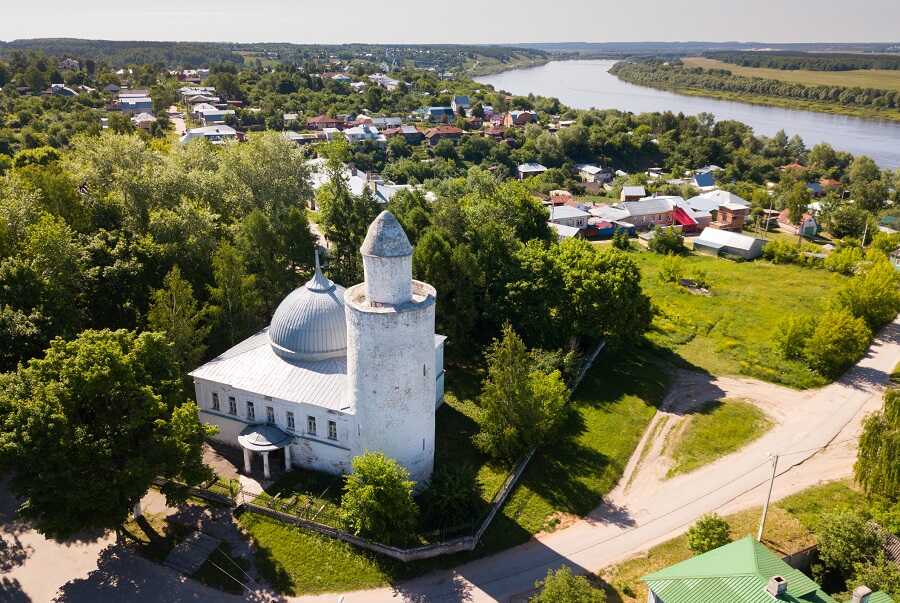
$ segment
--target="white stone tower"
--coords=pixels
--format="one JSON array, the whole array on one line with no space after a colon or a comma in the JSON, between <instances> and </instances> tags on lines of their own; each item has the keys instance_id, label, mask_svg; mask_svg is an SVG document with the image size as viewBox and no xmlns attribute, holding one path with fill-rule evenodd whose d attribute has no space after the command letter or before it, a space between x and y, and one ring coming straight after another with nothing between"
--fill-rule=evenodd
<instances>
[{"instance_id":1,"label":"white stone tower","mask_svg":"<svg viewBox=\"0 0 900 603\"><path fill-rule=\"evenodd\" d=\"M435 430L435 289L428 284L411 280L412 248L402 227L391 213L383 211L370 226L361 250L364 266L365 282L347 289L345 296L347 333L348 404L356 417L357 436L353 451L354 456L369 451L379 451L396 460L408 470L413 480L420 483L430 478L433 469Z\"/></svg>"}]
</instances>

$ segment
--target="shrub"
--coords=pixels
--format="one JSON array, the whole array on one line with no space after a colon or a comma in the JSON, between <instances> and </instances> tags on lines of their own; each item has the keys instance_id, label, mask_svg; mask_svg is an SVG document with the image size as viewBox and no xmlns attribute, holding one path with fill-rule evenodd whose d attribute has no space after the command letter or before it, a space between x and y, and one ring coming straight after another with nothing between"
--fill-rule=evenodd
<instances>
[{"instance_id":1,"label":"shrub","mask_svg":"<svg viewBox=\"0 0 900 603\"><path fill-rule=\"evenodd\" d=\"M603 591L593 587L584 576L575 576L569 567L563 566L554 572L550 570L544 580L535 582L535 588L540 589L539 593L529 599L530 603L605 603L606 597Z\"/></svg>"},{"instance_id":2,"label":"shrub","mask_svg":"<svg viewBox=\"0 0 900 603\"><path fill-rule=\"evenodd\" d=\"M798 317L790 317L781 322L774 337L776 348L784 358L798 360L804 357L807 342L815 329L815 321L812 316L802 316Z\"/></svg>"},{"instance_id":3,"label":"shrub","mask_svg":"<svg viewBox=\"0 0 900 603\"><path fill-rule=\"evenodd\" d=\"M763 257L777 264L783 264L796 263L800 255L800 246L780 239L768 241L763 250Z\"/></svg>"},{"instance_id":4,"label":"shrub","mask_svg":"<svg viewBox=\"0 0 900 603\"><path fill-rule=\"evenodd\" d=\"M847 275L853 274L857 265L863 260L863 254L861 249L857 247L847 247L845 246L831 253L824 261L824 266L827 270Z\"/></svg>"},{"instance_id":5,"label":"shrub","mask_svg":"<svg viewBox=\"0 0 900 603\"><path fill-rule=\"evenodd\" d=\"M715 513L702 516L687 532L688 545L691 551L695 554L701 554L715 549L725 545L731 542L730 533L730 528L727 522Z\"/></svg>"},{"instance_id":6,"label":"shrub","mask_svg":"<svg viewBox=\"0 0 900 603\"><path fill-rule=\"evenodd\" d=\"M704 269L697 268L690 273L689 278L695 282L697 286L708 290L711 286L711 282L708 274Z\"/></svg>"},{"instance_id":7,"label":"shrub","mask_svg":"<svg viewBox=\"0 0 900 603\"><path fill-rule=\"evenodd\" d=\"M629 238L628 231L623 228L616 228L612 238L612 246L619 250L628 251L631 249L631 244Z\"/></svg>"},{"instance_id":8,"label":"shrub","mask_svg":"<svg viewBox=\"0 0 900 603\"><path fill-rule=\"evenodd\" d=\"M854 317L849 311L838 309L828 311L820 317L816 327L807 343L807 358L811 368L828 377L836 377L858 360L865 352L871 339L871 332L863 319Z\"/></svg>"},{"instance_id":9,"label":"shrub","mask_svg":"<svg viewBox=\"0 0 900 603\"><path fill-rule=\"evenodd\" d=\"M859 586L864 585L874 590L884 591L896 601L900 596L900 567L892 561L887 559L883 551L878 551L873 560L854 564L854 575L849 585L849 591Z\"/></svg>"},{"instance_id":10,"label":"shrub","mask_svg":"<svg viewBox=\"0 0 900 603\"><path fill-rule=\"evenodd\" d=\"M673 227L667 228L659 228L655 230L654 235L650 240L648 247L651 251L662 254L680 254L685 253L686 249L683 243L683 236Z\"/></svg>"},{"instance_id":11,"label":"shrub","mask_svg":"<svg viewBox=\"0 0 900 603\"><path fill-rule=\"evenodd\" d=\"M881 259L863 272L855 276L837 293L834 306L848 309L853 315L864 319L870 329L875 330L894 319L900 309L900 292L897 287L900 283L900 276L887 259Z\"/></svg>"},{"instance_id":12,"label":"shrub","mask_svg":"<svg viewBox=\"0 0 900 603\"><path fill-rule=\"evenodd\" d=\"M373 539L384 544L401 544L409 541L416 530L418 518L418 508L412 496L414 483L410 481L408 472L394 460L379 452L368 452L352 460L352 473L346 476L341 503L341 517L344 524L355 535Z\"/></svg>"},{"instance_id":13,"label":"shrub","mask_svg":"<svg viewBox=\"0 0 900 603\"><path fill-rule=\"evenodd\" d=\"M664 258L660 264L660 268L657 276L660 281L668 283L677 283L683 276L684 271L682 259L673 255L671 255Z\"/></svg>"},{"instance_id":14,"label":"shrub","mask_svg":"<svg viewBox=\"0 0 900 603\"><path fill-rule=\"evenodd\" d=\"M846 576L850 576L856 564L872 561L880 548L881 542L879 537L868 530L866 520L859 511L852 510L840 510L827 513L822 517L816 534L817 538L819 559L827 569L838 572Z\"/></svg>"},{"instance_id":15,"label":"shrub","mask_svg":"<svg viewBox=\"0 0 900 603\"><path fill-rule=\"evenodd\" d=\"M457 526L477 520L482 508L481 488L477 478L477 471L472 465L441 465L433 474L428 486L421 495L420 500L427 525L445 527Z\"/></svg>"}]
</instances>

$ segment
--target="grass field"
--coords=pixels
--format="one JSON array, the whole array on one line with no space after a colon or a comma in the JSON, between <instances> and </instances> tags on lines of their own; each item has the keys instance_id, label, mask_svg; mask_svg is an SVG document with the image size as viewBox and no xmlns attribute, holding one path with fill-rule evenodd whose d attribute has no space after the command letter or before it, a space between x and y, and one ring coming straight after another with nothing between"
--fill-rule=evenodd
<instances>
[{"instance_id":1,"label":"grass field","mask_svg":"<svg viewBox=\"0 0 900 603\"><path fill-rule=\"evenodd\" d=\"M573 399L573 408L560 439L536 454L515 491L492 524L475 552L406 565L357 550L350 546L249 513L241 515L240 523L253 539L257 549L257 566L265 579L286 595L367 588L393 583L441 567L448 567L528 541L537 532L553 529L568 518L582 516L601 503L601 496L613 488L668 386L668 375L659 358L668 352L646 348L626 355L602 354ZM507 469L492 465L470 444L477 427L472 418L474 400L479 390L480 374L475 370L450 367L447 374L447 400L438 413L438 441L435 465L445 462L470 465L477 470L485 501L491 498L505 479Z\"/></svg>"},{"instance_id":2,"label":"grass field","mask_svg":"<svg viewBox=\"0 0 900 603\"><path fill-rule=\"evenodd\" d=\"M831 482L802 491L775 504L769 509L763 543L777 554L784 555L802 550L815 543L813 531L823 512L836 508L862 505L862 495L846 482ZM601 571L601 576L607 583L607 603L643 603L648 596L640 577L689 558L693 555L688 548L686 536L682 535L652 548L645 554ZM731 528L731 538L736 539L756 534L762 508L756 507L725 517Z\"/></svg>"},{"instance_id":3,"label":"grass field","mask_svg":"<svg viewBox=\"0 0 900 603\"><path fill-rule=\"evenodd\" d=\"M683 473L687 473L729 454L741 448L764 434L773 424L759 408L747 401L726 399L721 401L716 401L690 416L686 427L678 432L669 453L674 463L668 473L669 477Z\"/></svg>"},{"instance_id":4,"label":"grass field","mask_svg":"<svg viewBox=\"0 0 900 603\"><path fill-rule=\"evenodd\" d=\"M743 374L798 388L805 388L823 385L825 380L800 363L782 359L772 347L772 335L785 317L811 313L822 307L824 300L847 278L830 272L791 265L776 265L765 261L735 262L717 258L695 255L682 258L687 278L697 271L705 272L711 284L711 296L693 295L680 285L659 281L658 274L664 256L642 250L632 254L641 268L643 287L659 309L649 336L651 340L676 352L687 364L714 374Z\"/></svg>"},{"instance_id":5,"label":"grass field","mask_svg":"<svg viewBox=\"0 0 900 603\"><path fill-rule=\"evenodd\" d=\"M785 70L780 69L749 67L736 65L713 59L701 57L686 57L681 60L688 67L698 67L706 69L725 69L736 75L747 77L757 77L797 83L812 86L820 85L884 89L900 91L900 70L863 70L841 71Z\"/></svg>"}]
</instances>

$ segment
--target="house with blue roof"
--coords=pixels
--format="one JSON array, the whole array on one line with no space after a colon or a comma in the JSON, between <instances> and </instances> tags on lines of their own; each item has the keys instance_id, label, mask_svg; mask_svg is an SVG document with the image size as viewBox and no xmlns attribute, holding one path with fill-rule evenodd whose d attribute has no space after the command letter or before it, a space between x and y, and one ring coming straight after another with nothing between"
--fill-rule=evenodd
<instances>
[{"instance_id":1,"label":"house with blue roof","mask_svg":"<svg viewBox=\"0 0 900 603\"><path fill-rule=\"evenodd\" d=\"M448 106L435 107L429 107L425 110L425 114L428 120L432 122L441 122L445 123L453 120L455 114L453 108Z\"/></svg>"}]
</instances>

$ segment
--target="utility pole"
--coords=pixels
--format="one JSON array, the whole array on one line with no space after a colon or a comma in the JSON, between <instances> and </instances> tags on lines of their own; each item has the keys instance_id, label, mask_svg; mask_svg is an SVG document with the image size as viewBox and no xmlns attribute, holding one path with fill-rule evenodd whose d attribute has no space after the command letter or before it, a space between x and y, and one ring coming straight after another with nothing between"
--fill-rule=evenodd
<instances>
[{"instance_id":1,"label":"utility pole","mask_svg":"<svg viewBox=\"0 0 900 603\"><path fill-rule=\"evenodd\" d=\"M773 457L772 469L772 473L769 486L768 494L764 505L761 519L757 537L757 541L761 542L762 540L768 509L772 493L777 470L779 455L775 454Z\"/></svg>"}]
</instances>

